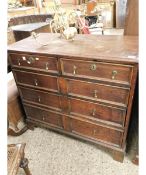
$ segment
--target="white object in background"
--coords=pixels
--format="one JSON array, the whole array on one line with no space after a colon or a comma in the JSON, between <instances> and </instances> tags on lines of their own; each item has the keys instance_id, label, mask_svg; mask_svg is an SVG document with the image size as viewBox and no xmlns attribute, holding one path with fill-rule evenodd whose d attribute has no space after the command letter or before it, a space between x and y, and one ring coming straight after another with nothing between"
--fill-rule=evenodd
<instances>
[{"instance_id":1,"label":"white object in background","mask_svg":"<svg viewBox=\"0 0 146 175\"><path fill-rule=\"evenodd\" d=\"M36 1L36 4L39 14L42 7L42 0L34 0Z\"/></svg>"}]
</instances>

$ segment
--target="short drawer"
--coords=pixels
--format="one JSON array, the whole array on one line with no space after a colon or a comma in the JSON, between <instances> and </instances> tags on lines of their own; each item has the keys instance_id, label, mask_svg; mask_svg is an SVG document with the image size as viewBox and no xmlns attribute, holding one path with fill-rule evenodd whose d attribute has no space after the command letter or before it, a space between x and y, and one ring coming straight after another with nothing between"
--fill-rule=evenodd
<instances>
[{"instance_id":1,"label":"short drawer","mask_svg":"<svg viewBox=\"0 0 146 175\"><path fill-rule=\"evenodd\" d=\"M111 144L120 146L123 135L123 132L114 129L109 127L105 127L100 125L92 124L93 123L86 122L82 120L72 118L70 122L71 122L71 127L72 133L78 134L84 136L84 137L88 137L97 141L103 142Z\"/></svg>"},{"instance_id":2,"label":"short drawer","mask_svg":"<svg viewBox=\"0 0 146 175\"><path fill-rule=\"evenodd\" d=\"M105 105L100 104L98 103L94 103L86 101L73 98L69 98L69 104L70 114L76 116L82 116L88 118L100 120L105 121L112 122L119 125L119 126L123 127L125 119L126 111L126 110L113 107Z\"/></svg>"},{"instance_id":3,"label":"short drawer","mask_svg":"<svg viewBox=\"0 0 146 175\"><path fill-rule=\"evenodd\" d=\"M50 125L61 128L63 128L62 117L60 114L56 113L46 110L32 106L31 106L24 104L24 108L28 119L29 118L35 120L41 121L49 124Z\"/></svg>"},{"instance_id":4,"label":"short drawer","mask_svg":"<svg viewBox=\"0 0 146 175\"><path fill-rule=\"evenodd\" d=\"M34 55L18 54L10 54L10 61L12 66L17 67L24 68L29 69L27 68L42 70L40 71L45 71L54 73L58 73L57 64L57 59L53 57L41 56Z\"/></svg>"},{"instance_id":5,"label":"short drawer","mask_svg":"<svg viewBox=\"0 0 146 175\"><path fill-rule=\"evenodd\" d=\"M61 111L60 102L60 96L58 95L49 93L36 90L34 90L27 88L19 87L19 88L21 95L22 99L25 101L33 103L40 105L45 106L52 109L56 110Z\"/></svg>"},{"instance_id":6,"label":"short drawer","mask_svg":"<svg viewBox=\"0 0 146 175\"><path fill-rule=\"evenodd\" d=\"M15 78L18 84L25 85L25 86L34 87L38 89L43 89L51 91L58 91L58 86L57 77L48 75L45 75L33 73L22 71L15 71L17 70L13 71Z\"/></svg>"},{"instance_id":7,"label":"short drawer","mask_svg":"<svg viewBox=\"0 0 146 175\"><path fill-rule=\"evenodd\" d=\"M131 81L132 71L132 66L128 65L124 65L107 63L87 61L79 61L73 60L61 59L62 74L67 76L71 76L76 77L93 79L98 80L108 81L115 82L123 84L129 85Z\"/></svg>"},{"instance_id":8,"label":"short drawer","mask_svg":"<svg viewBox=\"0 0 146 175\"><path fill-rule=\"evenodd\" d=\"M122 88L115 86L107 85L98 83L94 83L82 81L77 80L67 79L67 85L68 93L69 95L78 96L85 98L88 98L97 101L101 101L109 103L113 102L114 103L118 105L127 106L128 102L129 94L129 88Z\"/></svg>"}]
</instances>

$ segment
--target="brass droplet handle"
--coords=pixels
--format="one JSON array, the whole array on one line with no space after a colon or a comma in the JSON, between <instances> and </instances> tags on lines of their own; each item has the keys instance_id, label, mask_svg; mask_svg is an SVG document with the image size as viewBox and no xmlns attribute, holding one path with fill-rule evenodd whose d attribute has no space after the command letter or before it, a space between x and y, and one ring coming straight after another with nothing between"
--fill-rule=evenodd
<instances>
[{"instance_id":1,"label":"brass droplet handle","mask_svg":"<svg viewBox=\"0 0 146 175\"><path fill-rule=\"evenodd\" d=\"M97 134L96 133L96 129L93 129L93 135Z\"/></svg>"},{"instance_id":2,"label":"brass droplet handle","mask_svg":"<svg viewBox=\"0 0 146 175\"><path fill-rule=\"evenodd\" d=\"M43 119L44 122L45 118L44 115L42 119Z\"/></svg>"},{"instance_id":3,"label":"brass droplet handle","mask_svg":"<svg viewBox=\"0 0 146 175\"><path fill-rule=\"evenodd\" d=\"M46 65L46 70L48 70L50 68L48 67L49 65L48 61L45 65Z\"/></svg>"},{"instance_id":4,"label":"brass droplet handle","mask_svg":"<svg viewBox=\"0 0 146 175\"><path fill-rule=\"evenodd\" d=\"M38 96L38 102L41 102L41 98L42 97Z\"/></svg>"},{"instance_id":5,"label":"brass droplet handle","mask_svg":"<svg viewBox=\"0 0 146 175\"><path fill-rule=\"evenodd\" d=\"M26 60L28 64L31 64L35 62L35 58L31 57L28 57L30 58L26 58L28 59Z\"/></svg>"},{"instance_id":6,"label":"brass droplet handle","mask_svg":"<svg viewBox=\"0 0 146 175\"><path fill-rule=\"evenodd\" d=\"M20 60L20 59L17 60L19 67L21 65Z\"/></svg>"},{"instance_id":7,"label":"brass droplet handle","mask_svg":"<svg viewBox=\"0 0 146 175\"><path fill-rule=\"evenodd\" d=\"M116 76L118 72L115 70L113 70L112 73L112 79L115 79L115 75Z\"/></svg>"},{"instance_id":8,"label":"brass droplet handle","mask_svg":"<svg viewBox=\"0 0 146 175\"><path fill-rule=\"evenodd\" d=\"M99 91L95 90L94 91L94 98L97 98L97 92Z\"/></svg>"},{"instance_id":9,"label":"brass droplet handle","mask_svg":"<svg viewBox=\"0 0 146 175\"><path fill-rule=\"evenodd\" d=\"M96 109L93 109L92 114L92 116L95 116L96 112Z\"/></svg>"},{"instance_id":10,"label":"brass droplet handle","mask_svg":"<svg viewBox=\"0 0 146 175\"><path fill-rule=\"evenodd\" d=\"M38 86L38 80L36 79L34 80L35 86Z\"/></svg>"},{"instance_id":11,"label":"brass droplet handle","mask_svg":"<svg viewBox=\"0 0 146 175\"><path fill-rule=\"evenodd\" d=\"M76 70L77 68L74 64L73 69L73 75L77 74L76 73Z\"/></svg>"},{"instance_id":12,"label":"brass droplet handle","mask_svg":"<svg viewBox=\"0 0 146 175\"><path fill-rule=\"evenodd\" d=\"M94 71L95 71L97 67L96 64L91 64L90 67L91 70Z\"/></svg>"}]
</instances>

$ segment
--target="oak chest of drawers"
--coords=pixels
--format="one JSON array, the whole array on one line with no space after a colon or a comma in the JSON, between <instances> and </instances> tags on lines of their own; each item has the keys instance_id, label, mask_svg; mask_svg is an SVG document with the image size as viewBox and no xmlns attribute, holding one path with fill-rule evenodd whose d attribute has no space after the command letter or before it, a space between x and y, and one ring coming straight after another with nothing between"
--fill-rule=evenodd
<instances>
[{"instance_id":1,"label":"oak chest of drawers","mask_svg":"<svg viewBox=\"0 0 146 175\"><path fill-rule=\"evenodd\" d=\"M124 157L127 133L129 124L133 98L138 66L138 38L133 36L105 36L83 35L77 35L73 42L68 41L59 38L59 34L40 34L39 40L44 43L51 42L46 46L42 46L30 37L10 45L8 49L9 58L13 73L16 81L27 118L28 125L34 125L47 127L75 137L87 140L91 142L96 143L112 150L113 156L114 159L122 162Z\"/></svg>"}]
</instances>

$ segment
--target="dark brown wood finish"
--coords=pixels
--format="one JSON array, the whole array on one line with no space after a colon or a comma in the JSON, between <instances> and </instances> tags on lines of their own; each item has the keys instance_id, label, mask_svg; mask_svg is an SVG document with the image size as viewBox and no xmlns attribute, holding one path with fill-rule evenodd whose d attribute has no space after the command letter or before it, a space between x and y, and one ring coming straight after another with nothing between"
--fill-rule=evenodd
<instances>
[{"instance_id":1,"label":"dark brown wood finish","mask_svg":"<svg viewBox=\"0 0 146 175\"><path fill-rule=\"evenodd\" d=\"M102 145L113 150L113 158L119 161L123 161L124 155L127 132L130 119L131 104L132 104L135 81L137 75L138 55L138 41L137 37L109 36L96 37L92 35L77 35L73 42L58 38L59 34L40 34L40 41L50 42L49 46L42 47L31 38L31 37L9 46L9 56L13 71L25 109L27 117L27 121L29 125L44 126L69 135ZM37 63L32 63L31 65L25 62L20 65L17 65L19 55L25 55L28 59L30 55L34 58L40 58ZM44 64L47 60L51 65L47 71L44 67Z\"/></svg>"},{"instance_id":2,"label":"dark brown wood finish","mask_svg":"<svg viewBox=\"0 0 146 175\"><path fill-rule=\"evenodd\" d=\"M131 81L131 77L132 67L128 65L116 65L108 63L95 62L79 61L73 60L61 59L62 70L63 75L70 76L79 77L97 80L101 80L115 82L122 84L129 84Z\"/></svg>"},{"instance_id":3,"label":"dark brown wood finish","mask_svg":"<svg viewBox=\"0 0 146 175\"><path fill-rule=\"evenodd\" d=\"M127 106L128 102L129 92L129 88L121 88L117 86L113 86L104 84L90 82L84 81L74 80L70 79L66 79L67 83L67 88L66 95L67 93L72 96L76 96L83 97L83 98L92 100L99 101L107 103L112 103L121 106ZM65 82L64 83L65 85Z\"/></svg>"},{"instance_id":4,"label":"dark brown wood finish","mask_svg":"<svg viewBox=\"0 0 146 175\"><path fill-rule=\"evenodd\" d=\"M126 111L125 110L121 110L117 108L113 108L109 106L103 105L97 103L93 103L82 100L75 99L73 98L69 98L69 104L70 114L79 116L77 115L85 116L89 118L94 118L108 121L117 123L121 126L124 126L125 116Z\"/></svg>"},{"instance_id":5,"label":"dark brown wood finish","mask_svg":"<svg viewBox=\"0 0 146 175\"><path fill-rule=\"evenodd\" d=\"M61 111L60 100L60 95L58 95L50 93L34 90L28 89L30 88L25 88L19 87L20 93L22 98L24 102L33 103L37 105L44 106L51 108L55 110Z\"/></svg>"},{"instance_id":6,"label":"dark brown wood finish","mask_svg":"<svg viewBox=\"0 0 146 175\"><path fill-rule=\"evenodd\" d=\"M58 86L57 77L53 76L44 75L35 73L29 73L31 72L27 73L29 72L15 70L14 72L13 70L14 75L16 80L19 85L24 85L30 87L32 87L38 89L44 89L50 91L56 91L54 92L58 91Z\"/></svg>"},{"instance_id":7,"label":"dark brown wood finish","mask_svg":"<svg viewBox=\"0 0 146 175\"><path fill-rule=\"evenodd\" d=\"M72 132L87 137L100 141L105 142L111 142L109 143L117 145L119 146L120 144L120 139L122 136L122 132L118 131L108 128L97 125L87 122L86 122L79 120L75 119L71 119L71 126Z\"/></svg>"},{"instance_id":8,"label":"dark brown wood finish","mask_svg":"<svg viewBox=\"0 0 146 175\"><path fill-rule=\"evenodd\" d=\"M18 68L20 67L24 69L30 69L31 67L31 70L38 70L48 72L54 73L58 74L57 61L57 59L53 57L43 57L39 56L39 58L37 55L33 55L17 54L12 54L10 55L11 57L11 64L13 67Z\"/></svg>"},{"instance_id":9,"label":"dark brown wood finish","mask_svg":"<svg viewBox=\"0 0 146 175\"><path fill-rule=\"evenodd\" d=\"M43 122L47 123L51 125L54 125L56 127L63 128L62 117L60 114L56 113L46 110L44 110L44 109L32 106L24 105L26 114L27 114L28 118L30 118L34 120Z\"/></svg>"}]
</instances>

